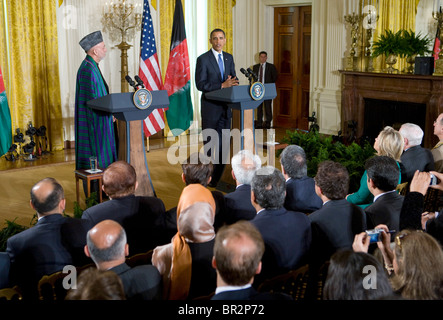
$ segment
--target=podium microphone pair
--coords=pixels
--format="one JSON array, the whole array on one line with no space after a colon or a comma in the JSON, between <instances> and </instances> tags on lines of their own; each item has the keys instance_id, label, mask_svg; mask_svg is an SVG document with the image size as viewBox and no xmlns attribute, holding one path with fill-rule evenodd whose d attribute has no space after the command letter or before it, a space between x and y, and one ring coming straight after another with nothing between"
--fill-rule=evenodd
<instances>
[{"instance_id":1,"label":"podium microphone pair","mask_svg":"<svg viewBox=\"0 0 443 320\"><path fill-rule=\"evenodd\" d=\"M126 80L135 90L136 91L140 88L138 87L145 88L144 84L140 77L137 75L134 76L134 78L137 82L136 84L129 75L126 75L125 78Z\"/></svg>"},{"instance_id":2,"label":"podium microphone pair","mask_svg":"<svg viewBox=\"0 0 443 320\"><path fill-rule=\"evenodd\" d=\"M246 69L242 68L240 70L251 82L254 78L255 81L258 81L258 77L255 73L254 71L249 68Z\"/></svg>"}]
</instances>

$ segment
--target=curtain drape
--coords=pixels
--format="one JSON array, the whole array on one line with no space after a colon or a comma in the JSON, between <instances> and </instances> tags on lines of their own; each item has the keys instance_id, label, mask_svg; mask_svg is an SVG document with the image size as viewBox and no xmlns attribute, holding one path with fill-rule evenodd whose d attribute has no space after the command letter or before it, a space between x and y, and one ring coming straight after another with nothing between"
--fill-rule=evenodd
<instances>
[{"instance_id":1,"label":"curtain drape","mask_svg":"<svg viewBox=\"0 0 443 320\"><path fill-rule=\"evenodd\" d=\"M45 125L49 150L63 150L63 138L62 115L60 99L60 89L58 55L58 46L56 12L57 1L27 0L24 1L7 1L2 13L7 15L7 26L5 25L3 16L0 33L1 49L1 58L2 68L5 63L6 48L9 48L9 69L5 64L4 71L9 103L11 111L13 130L20 128L24 134L30 121L36 129ZM5 32L9 33L5 40ZM5 45L7 40L9 46Z\"/></svg>"},{"instance_id":2,"label":"curtain drape","mask_svg":"<svg viewBox=\"0 0 443 320\"><path fill-rule=\"evenodd\" d=\"M232 54L233 52L233 33L232 12L232 8L235 6L236 2L235 0L230 1L222 0L208 0L208 40L210 33L213 29L219 28L225 31L227 41L224 50L225 51ZM211 46L208 42L208 48L211 48Z\"/></svg>"},{"instance_id":3,"label":"curtain drape","mask_svg":"<svg viewBox=\"0 0 443 320\"><path fill-rule=\"evenodd\" d=\"M376 41L380 35L384 33L386 29L394 32L394 33L402 29L415 31L415 27L417 8L420 0L404 0L400 1L396 0L379 0L379 6L378 10L379 20L373 34L373 40ZM385 57L380 56L376 59L374 59L374 68L376 71L380 71L386 68ZM399 58L397 64L394 65L395 68L401 71L407 66L406 62L404 58L402 59ZM368 0L365 1L367 4Z\"/></svg>"}]
</instances>

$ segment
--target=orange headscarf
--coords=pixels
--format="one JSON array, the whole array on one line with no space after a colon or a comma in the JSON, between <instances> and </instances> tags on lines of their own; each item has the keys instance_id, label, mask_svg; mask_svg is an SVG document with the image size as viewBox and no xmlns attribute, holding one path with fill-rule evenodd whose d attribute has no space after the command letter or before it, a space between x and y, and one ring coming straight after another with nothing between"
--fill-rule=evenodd
<instances>
[{"instance_id":1,"label":"orange headscarf","mask_svg":"<svg viewBox=\"0 0 443 320\"><path fill-rule=\"evenodd\" d=\"M178 231L172 240L172 247L168 245L159 250L155 249L153 259L153 264L157 266L163 262L162 268L166 269L163 278L167 283L168 279L167 273L169 272L169 285L166 285L166 295L168 300L185 300L188 295L190 287L192 270L192 258L190 249L187 243L188 241L198 243L209 241L215 237L215 232L213 226L215 215L215 202L211 192L206 188L199 184L191 184L183 189L177 208L177 227ZM170 264L164 262L165 257Z\"/></svg>"}]
</instances>

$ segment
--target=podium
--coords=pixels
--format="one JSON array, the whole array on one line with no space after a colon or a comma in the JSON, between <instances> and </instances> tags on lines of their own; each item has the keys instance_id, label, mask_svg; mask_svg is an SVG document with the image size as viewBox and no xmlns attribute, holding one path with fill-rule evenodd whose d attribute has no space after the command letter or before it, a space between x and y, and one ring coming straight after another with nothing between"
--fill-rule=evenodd
<instances>
[{"instance_id":1,"label":"podium","mask_svg":"<svg viewBox=\"0 0 443 320\"><path fill-rule=\"evenodd\" d=\"M155 192L148 169L144 139L143 122L155 109L164 108L169 106L169 98L166 90L151 91L152 97L152 103L147 109L140 109L136 107L133 101L134 92L109 94L103 97L88 101L87 105L93 109L110 113L117 119L125 123L126 127L124 131L119 133L119 144L118 159L123 160L131 164L135 169L137 176L138 187L136 191L136 196L155 196Z\"/></svg>"},{"instance_id":2,"label":"podium","mask_svg":"<svg viewBox=\"0 0 443 320\"><path fill-rule=\"evenodd\" d=\"M271 83L267 84L264 84L265 92L263 98L259 100L254 100L251 95L250 90L251 86L249 85L235 86L210 92L205 94L205 97L210 100L225 102L232 110L233 117L231 129L239 129L241 134L240 149L242 150L247 149L254 153L256 149L255 142L254 115L254 110L266 100L271 100L277 97L277 93L275 83ZM225 166L225 169L220 182L226 185L223 186L224 191L229 192L235 190L235 182L232 177L230 164ZM231 149L231 158L233 155ZM238 150L234 150L236 153Z\"/></svg>"}]
</instances>

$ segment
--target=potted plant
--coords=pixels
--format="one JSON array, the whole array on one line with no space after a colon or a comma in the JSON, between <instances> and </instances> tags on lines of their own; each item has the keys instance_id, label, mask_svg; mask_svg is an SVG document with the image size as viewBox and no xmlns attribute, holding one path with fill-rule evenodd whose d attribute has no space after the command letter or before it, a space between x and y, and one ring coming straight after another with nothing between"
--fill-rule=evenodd
<instances>
[{"instance_id":1,"label":"potted plant","mask_svg":"<svg viewBox=\"0 0 443 320\"><path fill-rule=\"evenodd\" d=\"M403 30L399 30L399 31L395 33L390 30L386 30L385 33L380 35L378 40L373 43L373 51L372 56L377 57L383 54L386 58L386 62L389 66L386 71L389 73L393 73L397 71L393 66L397 61L398 56L403 57L406 55L405 42L403 36Z\"/></svg>"},{"instance_id":2,"label":"potted plant","mask_svg":"<svg viewBox=\"0 0 443 320\"><path fill-rule=\"evenodd\" d=\"M403 37L405 44L405 53L407 60L406 60L409 65L406 69L406 73L414 73L414 67L415 59L418 55L423 56L427 54L432 53L430 47L432 43L432 39L427 36L422 36L421 33L416 35L415 32L411 31L403 30Z\"/></svg>"}]
</instances>

